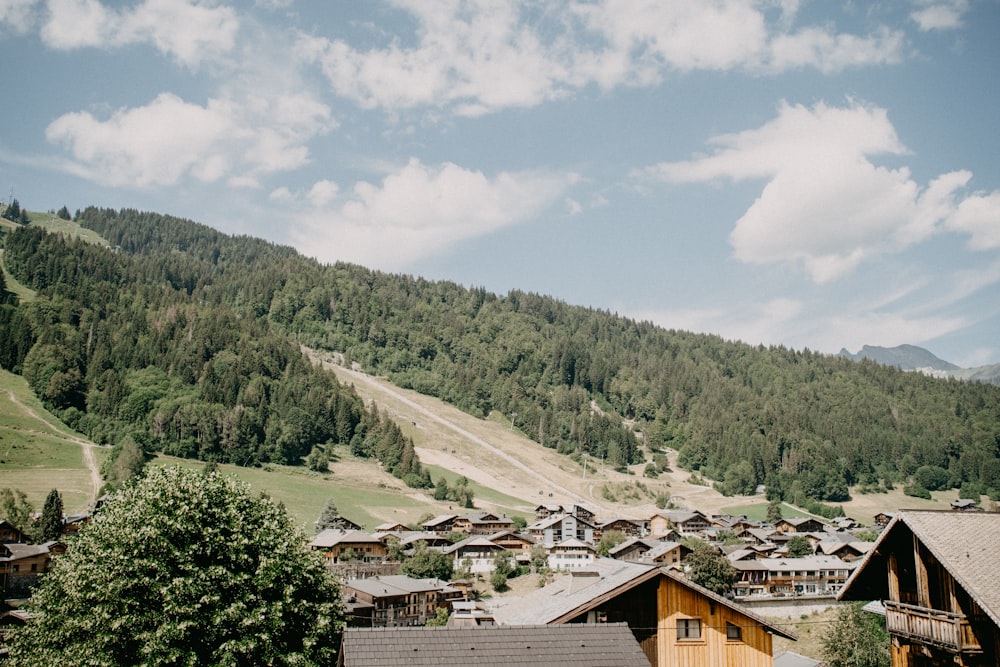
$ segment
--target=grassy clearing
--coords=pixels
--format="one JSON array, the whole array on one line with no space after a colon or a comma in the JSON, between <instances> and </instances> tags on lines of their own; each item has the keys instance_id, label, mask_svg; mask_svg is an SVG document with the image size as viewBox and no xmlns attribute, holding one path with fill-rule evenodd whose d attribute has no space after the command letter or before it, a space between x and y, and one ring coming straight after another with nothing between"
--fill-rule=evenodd
<instances>
[{"instance_id":1,"label":"grassy clearing","mask_svg":"<svg viewBox=\"0 0 1000 667\"><path fill-rule=\"evenodd\" d=\"M731 514L735 516L746 515L749 520L762 521L766 520L767 514L768 503L759 503L755 504L727 507L723 508L722 513ZM782 504L781 509L783 518L798 518L812 516L787 504Z\"/></svg>"},{"instance_id":2,"label":"grassy clearing","mask_svg":"<svg viewBox=\"0 0 1000 667\"><path fill-rule=\"evenodd\" d=\"M30 224L38 226L52 232L80 238L90 243L105 246L110 245L105 239L92 230L84 228L72 220L65 220L51 213L30 212L29 216Z\"/></svg>"},{"instance_id":3,"label":"grassy clearing","mask_svg":"<svg viewBox=\"0 0 1000 667\"><path fill-rule=\"evenodd\" d=\"M523 500L503 493L470 480L469 485L473 492L477 506L483 502L491 504L496 511L500 511L510 516L521 516L527 519L532 516L523 510L524 504ZM440 477L444 477L450 486L453 486L457 479L463 475L438 466L426 464L424 466L431 474L432 478L436 480Z\"/></svg>"},{"instance_id":4,"label":"grassy clearing","mask_svg":"<svg viewBox=\"0 0 1000 667\"><path fill-rule=\"evenodd\" d=\"M0 370L0 486L20 489L26 493L29 501L35 508L40 509L48 492L55 487L61 492L67 512L74 512L86 509L90 501L91 479L83 459L81 445L70 438L79 438L47 411L35 397L22 377ZM108 451L97 447L94 452L99 465Z\"/></svg>"},{"instance_id":5,"label":"grassy clearing","mask_svg":"<svg viewBox=\"0 0 1000 667\"><path fill-rule=\"evenodd\" d=\"M230 465L218 466L224 473L248 483L253 489L263 492L284 505L295 523L311 534L314 528L314 523L328 499L333 499L342 515L368 529L387 521L396 521L406 524L416 524L423 515L440 513L440 506L428 498L424 499L405 487L397 488L387 481L381 485L354 480L357 467L369 467L364 475L382 475L376 463L352 461L344 473L338 472L338 464L333 464L333 472L324 475L300 467L278 466L267 466L260 468L247 468ZM192 468L203 468L203 462L158 455L150 464L159 466L174 465Z\"/></svg>"}]
</instances>

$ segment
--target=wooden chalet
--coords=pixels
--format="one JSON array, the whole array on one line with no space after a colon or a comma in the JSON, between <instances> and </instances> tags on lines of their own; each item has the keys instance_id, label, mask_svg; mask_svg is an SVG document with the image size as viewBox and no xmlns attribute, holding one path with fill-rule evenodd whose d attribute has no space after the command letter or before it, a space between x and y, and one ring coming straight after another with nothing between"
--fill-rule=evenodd
<instances>
[{"instance_id":1,"label":"wooden chalet","mask_svg":"<svg viewBox=\"0 0 1000 667\"><path fill-rule=\"evenodd\" d=\"M656 513L650 519L650 532L655 534L669 532L672 528L682 535L689 535L698 533L711 527L711 523L707 516L699 511L677 510L669 510Z\"/></svg>"},{"instance_id":2,"label":"wooden chalet","mask_svg":"<svg viewBox=\"0 0 1000 667\"><path fill-rule=\"evenodd\" d=\"M438 515L421 524L421 528L426 532L431 532L445 534L452 532L454 529L455 520L459 517L453 514L447 514L443 515Z\"/></svg>"},{"instance_id":3,"label":"wooden chalet","mask_svg":"<svg viewBox=\"0 0 1000 667\"><path fill-rule=\"evenodd\" d=\"M473 535L450 546L443 548L441 552L453 560L453 570L457 571L467 567L469 572L479 574L489 573L493 570L496 556L506 550L505 549L484 536Z\"/></svg>"},{"instance_id":4,"label":"wooden chalet","mask_svg":"<svg viewBox=\"0 0 1000 667\"><path fill-rule=\"evenodd\" d=\"M0 542L4 543L9 542L13 542L18 543L23 542L24 536L23 532L13 524L4 519L0 519Z\"/></svg>"},{"instance_id":5,"label":"wooden chalet","mask_svg":"<svg viewBox=\"0 0 1000 667\"><path fill-rule=\"evenodd\" d=\"M620 518L616 518L602 522L597 525L597 532L594 538L599 540L601 535L609 531L618 531L629 537L640 537L643 533L643 528L641 523L628 519Z\"/></svg>"},{"instance_id":6,"label":"wooden chalet","mask_svg":"<svg viewBox=\"0 0 1000 667\"><path fill-rule=\"evenodd\" d=\"M588 629L614 623L626 623L639 643L650 665L657 667L707 667L719 665L729 667L772 667L772 635L795 640L795 635L731 601L691 582L670 569L608 559L597 559L592 569L558 577L555 582L519 598L507 597L492 600L494 618L501 625L531 625L588 624Z\"/></svg>"},{"instance_id":7,"label":"wooden chalet","mask_svg":"<svg viewBox=\"0 0 1000 667\"><path fill-rule=\"evenodd\" d=\"M843 600L881 600L885 610L887 628L891 638L892 667L995 667L1000 664L1000 513L904 510L899 512L883 531L871 551L848 581L839 597Z\"/></svg>"},{"instance_id":8,"label":"wooden chalet","mask_svg":"<svg viewBox=\"0 0 1000 667\"><path fill-rule=\"evenodd\" d=\"M552 515L565 513L565 509L560 504L540 504L534 509L536 522L547 518Z\"/></svg>"},{"instance_id":9,"label":"wooden chalet","mask_svg":"<svg viewBox=\"0 0 1000 667\"><path fill-rule=\"evenodd\" d=\"M40 545L10 542L0 544L0 592L6 596L18 597L28 592L37 581L39 576L49 571L53 556L62 555L66 550L66 544L60 541L52 541Z\"/></svg>"},{"instance_id":10,"label":"wooden chalet","mask_svg":"<svg viewBox=\"0 0 1000 667\"><path fill-rule=\"evenodd\" d=\"M784 518L775 523L775 530L780 533L821 533L825 531L825 526L821 521L808 517L796 517L792 518Z\"/></svg>"},{"instance_id":11,"label":"wooden chalet","mask_svg":"<svg viewBox=\"0 0 1000 667\"><path fill-rule=\"evenodd\" d=\"M355 530L327 529L316 535L308 545L311 549L323 552L326 558L333 563L337 563L343 560L355 560L365 562L382 562L386 559L387 553L386 545L380 537Z\"/></svg>"},{"instance_id":12,"label":"wooden chalet","mask_svg":"<svg viewBox=\"0 0 1000 667\"><path fill-rule=\"evenodd\" d=\"M438 579L414 579L401 574L348 580L342 586L342 593L347 603L367 605L371 616L365 615L364 622L376 627L387 627L424 625L428 620L436 617L437 608L449 606L453 600L464 599L464 595L461 591Z\"/></svg>"},{"instance_id":13,"label":"wooden chalet","mask_svg":"<svg viewBox=\"0 0 1000 667\"><path fill-rule=\"evenodd\" d=\"M504 530L510 530L513 526L513 520L507 517L487 512L481 512L458 516L453 520L452 530L470 535L489 535Z\"/></svg>"},{"instance_id":14,"label":"wooden chalet","mask_svg":"<svg viewBox=\"0 0 1000 667\"><path fill-rule=\"evenodd\" d=\"M488 539L506 550L511 552L516 555L530 555L532 547L537 544L535 540L527 535L507 530L503 530L488 536Z\"/></svg>"}]
</instances>

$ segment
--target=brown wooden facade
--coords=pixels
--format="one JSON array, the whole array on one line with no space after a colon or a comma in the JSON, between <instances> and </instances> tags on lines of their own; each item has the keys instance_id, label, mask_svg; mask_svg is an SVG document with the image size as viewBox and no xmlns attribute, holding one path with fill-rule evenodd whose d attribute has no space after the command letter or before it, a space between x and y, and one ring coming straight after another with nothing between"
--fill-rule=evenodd
<instances>
[{"instance_id":1,"label":"brown wooden facade","mask_svg":"<svg viewBox=\"0 0 1000 667\"><path fill-rule=\"evenodd\" d=\"M973 523L955 517L955 513L901 512L887 528L872 552L846 586L842 599L881 599L886 612L886 626L891 638L892 667L995 667L1000 664L1000 627L995 609L986 610L979 601L996 602L1000 578L997 542L1000 537L1000 516ZM979 537L985 544L977 543Z\"/></svg>"},{"instance_id":2,"label":"brown wooden facade","mask_svg":"<svg viewBox=\"0 0 1000 667\"><path fill-rule=\"evenodd\" d=\"M634 585L605 595L584 608L575 610L554 622L583 623L627 623L653 667L773 667L772 634L778 634L794 639L792 635L741 609L735 604L662 569L656 569Z\"/></svg>"}]
</instances>

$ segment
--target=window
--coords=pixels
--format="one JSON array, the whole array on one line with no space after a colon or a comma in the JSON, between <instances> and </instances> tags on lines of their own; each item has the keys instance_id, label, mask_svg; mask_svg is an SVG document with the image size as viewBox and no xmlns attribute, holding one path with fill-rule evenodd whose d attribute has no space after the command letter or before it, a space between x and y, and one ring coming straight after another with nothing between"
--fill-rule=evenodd
<instances>
[{"instance_id":1,"label":"window","mask_svg":"<svg viewBox=\"0 0 1000 667\"><path fill-rule=\"evenodd\" d=\"M742 628L739 626L732 623L726 622L726 634L727 640L734 641L742 641Z\"/></svg>"},{"instance_id":2,"label":"window","mask_svg":"<svg viewBox=\"0 0 1000 667\"><path fill-rule=\"evenodd\" d=\"M677 620L677 640L695 640L701 638L701 623L700 619L686 619L682 618Z\"/></svg>"}]
</instances>

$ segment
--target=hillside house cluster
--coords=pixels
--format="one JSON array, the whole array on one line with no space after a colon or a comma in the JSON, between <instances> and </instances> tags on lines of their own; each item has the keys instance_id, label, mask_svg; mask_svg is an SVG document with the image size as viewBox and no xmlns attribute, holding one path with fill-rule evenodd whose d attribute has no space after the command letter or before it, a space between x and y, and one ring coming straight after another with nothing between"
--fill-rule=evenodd
<instances>
[{"instance_id":1,"label":"hillside house cluster","mask_svg":"<svg viewBox=\"0 0 1000 667\"><path fill-rule=\"evenodd\" d=\"M399 572L389 560L390 543L406 556L420 543L449 557L454 571L485 579L492 573L497 557L504 552L522 565L543 560L551 572L591 572L599 561L598 549L602 537L609 531L618 531L625 540L606 551L611 560L683 572L685 559L692 551L683 541L694 536L713 543L739 573L734 591L737 600L796 597L835 597L872 544L858 540L847 528L850 522L829 525L810 518L783 520L775 525L727 515L708 515L696 510L664 510L642 521L614 516L600 521L592 510L579 504L567 507L545 503L535 509L535 520L517 532L513 519L490 512L439 515L422 522L417 531L399 523L384 523L371 532L341 528L325 530L314 537L308 546L323 553L331 564L345 577L352 607L352 623L366 627L420 625L436 615L436 607L464 597L444 589L426 603L393 590L387 577ZM811 552L804 556L788 557L787 542L796 535L807 539ZM363 581L376 576L385 585L372 587Z\"/></svg>"}]
</instances>

